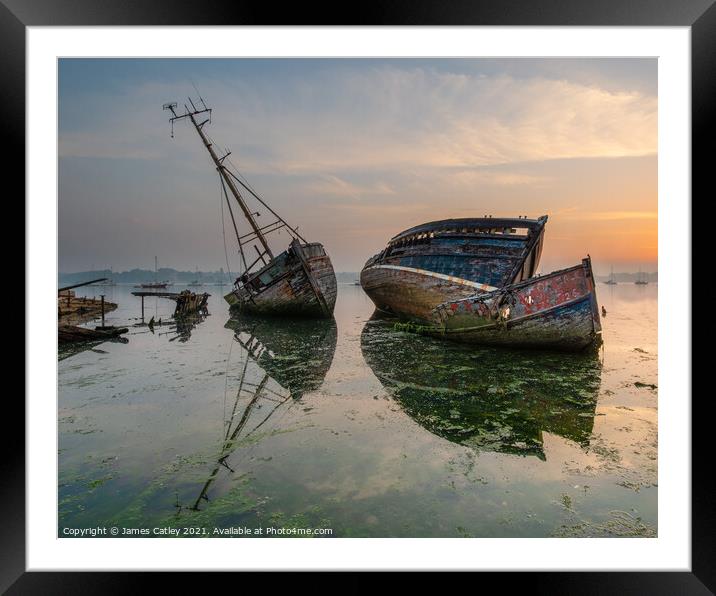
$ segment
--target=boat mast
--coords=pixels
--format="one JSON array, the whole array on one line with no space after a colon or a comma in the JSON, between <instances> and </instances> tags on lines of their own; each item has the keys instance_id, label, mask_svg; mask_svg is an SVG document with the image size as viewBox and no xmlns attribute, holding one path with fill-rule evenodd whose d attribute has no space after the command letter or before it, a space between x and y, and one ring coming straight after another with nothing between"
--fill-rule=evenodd
<instances>
[{"instance_id":1,"label":"boat mast","mask_svg":"<svg viewBox=\"0 0 716 596\"><path fill-rule=\"evenodd\" d=\"M266 239L256 221L253 214L249 209L238 190L230 172L223 164L224 159L229 156L230 152L219 158L204 132L202 127L211 120L211 109L207 108L202 98L199 98L204 109L198 109L189 98L189 103L193 106L191 111L185 103L185 114L178 116L175 110L177 103L164 104L163 108L170 110L173 116L170 120L172 124L172 137L174 121L189 118L204 144L225 184L229 189L239 205L256 236L270 260L274 257ZM209 118L200 123L196 120L195 116L208 112ZM237 239L241 244L241 239L237 234Z\"/></svg>"}]
</instances>

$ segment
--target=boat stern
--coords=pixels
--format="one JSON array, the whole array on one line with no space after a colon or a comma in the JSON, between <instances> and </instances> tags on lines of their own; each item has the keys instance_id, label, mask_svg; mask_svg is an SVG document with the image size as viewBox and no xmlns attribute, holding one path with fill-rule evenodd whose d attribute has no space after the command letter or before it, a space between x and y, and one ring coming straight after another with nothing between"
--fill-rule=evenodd
<instances>
[{"instance_id":1,"label":"boat stern","mask_svg":"<svg viewBox=\"0 0 716 596\"><path fill-rule=\"evenodd\" d=\"M596 334L600 334L602 329L600 314L596 293L596 285L593 274L591 263L591 258L589 255L581 261L584 269L587 286L590 296L590 302L595 335Z\"/></svg>"},{"instance_id":2,"label":"boat stern","mask_svg":"<svg viewBox=\"0 0 716 596\"><path fill-rule=\"evenodd\" d=\"M597 341L601 330L590 259L586 258L578 265L501 288L497 290L463 299L449 301L439 305L432 312L435 329L442 336L459 341L519 347L537 347L564 350L580 350Z\"/></svg>"}]
</instances>

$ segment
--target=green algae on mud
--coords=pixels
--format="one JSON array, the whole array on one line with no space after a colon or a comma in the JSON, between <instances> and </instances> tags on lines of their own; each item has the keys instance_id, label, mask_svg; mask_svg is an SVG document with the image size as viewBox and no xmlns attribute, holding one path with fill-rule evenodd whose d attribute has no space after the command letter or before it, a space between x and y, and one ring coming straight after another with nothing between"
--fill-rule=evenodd
<instances>
[{"instance_id":1,"label":"green algae on mud","mask_svg":"<svg viewBox=\"0 0 716 596\"><path fill-rule=\"evenodd\" d=\"M375 374L408 415L435 434L475 449L544 457L541 439L543 430L554 433L583 445L589 442L600 385L601 367L598 352L592 351L580 354L569 354L470 347L423 336L408 336L395 332L395 325L378 315L366 323L361 334L361 347L364 358Z\"/></svg>"},{"instance_id":2,"label":"green algae on mud","mask_svg":"<svg viewBox=\"0 0 716 596\"><path fill-rule=\"evenodd\" d=\"M393 328L392 322L372 319L372 305L360 288L341 286L334 320L316 324L244 317L227 320L221 297L209 299L211 316L195 327L186 342L173 341L167 327L131 334L127 344L104 343L100 353L85 349L59 361L59 447L59 529L97 526L181 528L191 526L229 530L234 527L332 528L334 537L409 537L654 536L657 528L656 305L648 288L629 303L630 288L619 288L601 297L611 315L604 323L605 344L601 351L584 355L469 347ZM137 312L129 290L114 288L119 308L110 324L126 325ZM170 317L160 301L146 308L157 319Z\"/></svg>"}]
</instances>

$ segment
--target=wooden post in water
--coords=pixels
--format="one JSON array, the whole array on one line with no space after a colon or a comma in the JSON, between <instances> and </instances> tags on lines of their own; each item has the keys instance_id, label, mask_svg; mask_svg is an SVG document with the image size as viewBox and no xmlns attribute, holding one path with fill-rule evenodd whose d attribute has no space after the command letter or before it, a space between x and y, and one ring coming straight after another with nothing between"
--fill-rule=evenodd
<instances>
[{"instance_id":1,"label":"wooden post in water","mask_svg":"<svg viewBox=\"0 0 716 596\"><path fill-rule=\"evenodd\" d=\"M144 297L142 294L141 299L141 319L143 323L144 321Z\"/></svg>"},{"instance_id":2,"label":"wooden post in water","mask_svg":"<svg viewBox=\"0 0 716 596\"><path fill-rule=\"evenodd\" d=\"M101 296L100 294L101 302L101 313L102 327L106 326L105 325L105 296L103 293Z\"/></svg>"}]
</instances>

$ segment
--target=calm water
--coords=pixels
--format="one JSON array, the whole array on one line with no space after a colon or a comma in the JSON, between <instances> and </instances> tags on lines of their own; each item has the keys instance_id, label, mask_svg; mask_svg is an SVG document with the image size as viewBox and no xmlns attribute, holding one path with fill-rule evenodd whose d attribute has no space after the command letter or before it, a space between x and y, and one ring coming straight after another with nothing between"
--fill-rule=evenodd
<instances>
[{"instance_id":1,"label":"calm water","mask_svg":"<svg viewBox=\"0 0 716 596\"><path fill-rule=\"evenodd\" d=\"M657 525L657 286L598 285L598 300L609 312L603 320L604 347L592 354L562 354L471 348L393 330L392 321L373 317L372 303L358 286L340 284L334 322L293 322L230 318L221 294L229 289L210 285L209 317L193 326L131 327L127 343L106 343L80 352L61 354L59 362L59 530L97 526L140 529L193 527L212 536L215 528L328 528L335 537L442 537L655 536ZM133 325L140 312L140 302L127 287L86 290L87 296L103 292L120 307L107 317L107 324ZM169 319L174 302L149 298L145 318Z\"/></svg>"}]
</instances>

